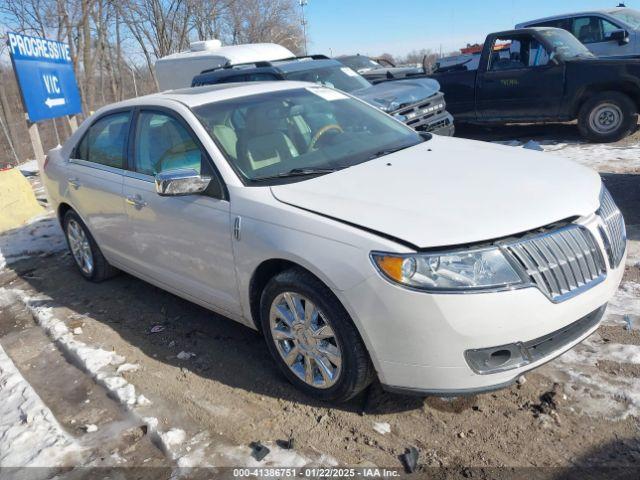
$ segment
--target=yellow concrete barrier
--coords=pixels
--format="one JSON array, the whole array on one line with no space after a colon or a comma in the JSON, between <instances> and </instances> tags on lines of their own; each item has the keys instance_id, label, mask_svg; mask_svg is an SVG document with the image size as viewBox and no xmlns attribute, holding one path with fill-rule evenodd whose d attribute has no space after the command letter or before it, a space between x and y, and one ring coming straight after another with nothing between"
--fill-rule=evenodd
<instances>
[{"instance_id":1,"label":"yellow concrete barrier","mask_svg":"<svg viewBox=\"0 0 640 480\"><path fill-rule=\"evenodd\" d=\"M0 232L6 231L20 226L24 224L31 218L37 215L44 213L44 209L39 205L36 199L30 183L16 167L12 169L0 171Z\"/></svg>"}]
</instances>

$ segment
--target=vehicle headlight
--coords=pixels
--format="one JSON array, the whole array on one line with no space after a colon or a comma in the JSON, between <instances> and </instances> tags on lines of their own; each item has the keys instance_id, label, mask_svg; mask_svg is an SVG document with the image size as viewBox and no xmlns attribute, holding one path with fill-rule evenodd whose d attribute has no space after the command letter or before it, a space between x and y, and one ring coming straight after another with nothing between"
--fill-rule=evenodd
<instances>
[{"instance_id":1,"label":"vehicle headlight","mask_svg":"<svg viewBox=\"0 0 640 480\"><path fill-rule=\"evenodd\" d=\"M387 104L380 107L380 109L386 113L390 113L395 111L399 109L400 107L400 103L396 101L392 101Z\"/></svg>"},{"instance_id":2,"label":"vehicle headlight","mask_svg":"<svg viewBox=\"0 0 640 480\"><path fill-rule=\"evenodd\" d=\"M499 248L495 247L472 249L447 252L421 253L403 255L377 252L371 252L371 259L382 275L393 282L409 287L428 291L451 292L500 288L509 287L525 283L519 274Z\"/></svg>"}]
</instances>

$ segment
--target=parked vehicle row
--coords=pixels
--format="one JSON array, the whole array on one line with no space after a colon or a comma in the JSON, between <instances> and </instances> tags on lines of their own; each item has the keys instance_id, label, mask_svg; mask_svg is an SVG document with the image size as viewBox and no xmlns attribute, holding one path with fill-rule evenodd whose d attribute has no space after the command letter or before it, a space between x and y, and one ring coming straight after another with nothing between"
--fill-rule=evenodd
<instances>
[{"instance_id":1,"label":"parked vehicle row","mask_svg":"<svg viewBox=\"0 0 640 480\"><path fill-rule=\"evenodd\" d=\"M397 66L392 62L384 57L378 58L372 58L359 54L357 55L348 55L337 57L335 59L355 71L371 82L375 83L395 78L402 78L425 74L424 68L416 65L401 66Z\"/></svg>"},{"instance_id":2,"label":"parked vehicle row","mask_svg":"<svg viewBox=\"0 0 640 480\"><path fill-rule=\"evenodd\" d=\"M423 394L458 395L502 387L576 345L598 328L606 304L616 290L624 272L626 249L623 217L596 173L577 164L529 151L417 132L375 108L341 91L305 82L282 81L220 84L165 92L118 103L101 109L84 122L65 144L50 151L41 171L52 206L57 213L80 273L90 281L101 281L122 270L262 332L279 370L298 388L322 400L344 401L361 392L376 376L386 389Z\"/></svg>"},{"instance_id":3,"label":"parked vehicle row","mask_svg":"<svg viewBox=\"0 0 640 480\"><path fill-rule=\"evenodd\" d=\"M382 83L374 85L350 68L335 60L322 55L304 56L269 62L265 61L232 65L206 70L193 78L192 86L210 85L224 83L259 81L279 81L283 80L304 81L339 89L355 96L391 115L418 131L430 132L442 135L453 135L454 129L453 118L446 109L446 104L439 85L435 80L426 78L414 78Z\"/></svg>"}]
</instances>

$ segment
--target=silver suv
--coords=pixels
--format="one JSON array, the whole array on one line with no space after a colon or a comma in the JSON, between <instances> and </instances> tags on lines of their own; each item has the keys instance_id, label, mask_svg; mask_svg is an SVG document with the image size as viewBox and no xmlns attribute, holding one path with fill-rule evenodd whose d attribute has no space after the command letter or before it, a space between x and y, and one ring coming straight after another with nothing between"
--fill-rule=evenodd
<instances>
[{"instance_id":1,"label":"silver suv","mask_svg":"<svg viewBox=\"0 0 640 480\"><path fill-rule=\"evenodd\" d=\"M559 15L521 23L516 25L516 29L532 27L550 27L561 28L568 31L578 38L591 52L600 57L640 57L640 11L628 8L612 8L609 9Z\"/></svg>"}]
</instances>

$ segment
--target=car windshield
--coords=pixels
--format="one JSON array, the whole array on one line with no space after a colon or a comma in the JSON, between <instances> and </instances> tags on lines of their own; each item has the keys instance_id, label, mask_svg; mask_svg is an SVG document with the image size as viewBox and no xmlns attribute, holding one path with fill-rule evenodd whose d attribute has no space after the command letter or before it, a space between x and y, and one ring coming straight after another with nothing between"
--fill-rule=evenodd
<instances>
[{"instance_id":1,"label":"car windshield","mask_svg":"<svg viewBox=\"0 0 640 480\"><path fill-rule=\"evenodd\" d=\"M398 150L410 147L426 140L408 127L376 109L341 92L323 87L311 87L259 94L207 104L192 109L235 170L241 174L248 184L265 185L300 180L310 176L328 173L362 163Z\"/></svg>"},{"instance_id":2,"label":"car windshield","mask_svg":"<svg viewBox=\"0 0 640 480\"><path fill-rule=\"evenodd\" d=\"M579 58L594 58L595 56L575 37L570 33L564 30L555 28L541 30L540 33L553 48L553 53L564 60Z\"/></svg>"},{"instance_id":3,"label":"car windshield","mask_svg":"<svg viewBox=\"0 0 640 480\"><path fill-rule=\"evenodd\" d=\"M372 86L369 82L349 67L336 65L332 66L306 69L301 71L297 71L286 73L287 80L310 82L333 88L336 88L346 92L351 92Z\"/></svg>"},{"instance_id":4,"label":"car windshield","mask_svg":"<svg viewBox=\"0 0 640 480\"><path fill-rule=\"evenodd\" d=\"M623 9L610 12L609 13L611 16L625 23L631 27L635 30L640 30L640 12L630 9Z\"/></svg>"},{"instance_id":5,"label":"car windshield","mask_svg":"<svg viewBox=\"0 0 640 480\"><path fill-rule=\"evenodd\" d=\"M342 63L353 69L357 70L366 69L377 69L381 67L381 65L369 58L365 56L358 55L357 56L344 57L337 59Z\"/></svg>"}]
</instances>

